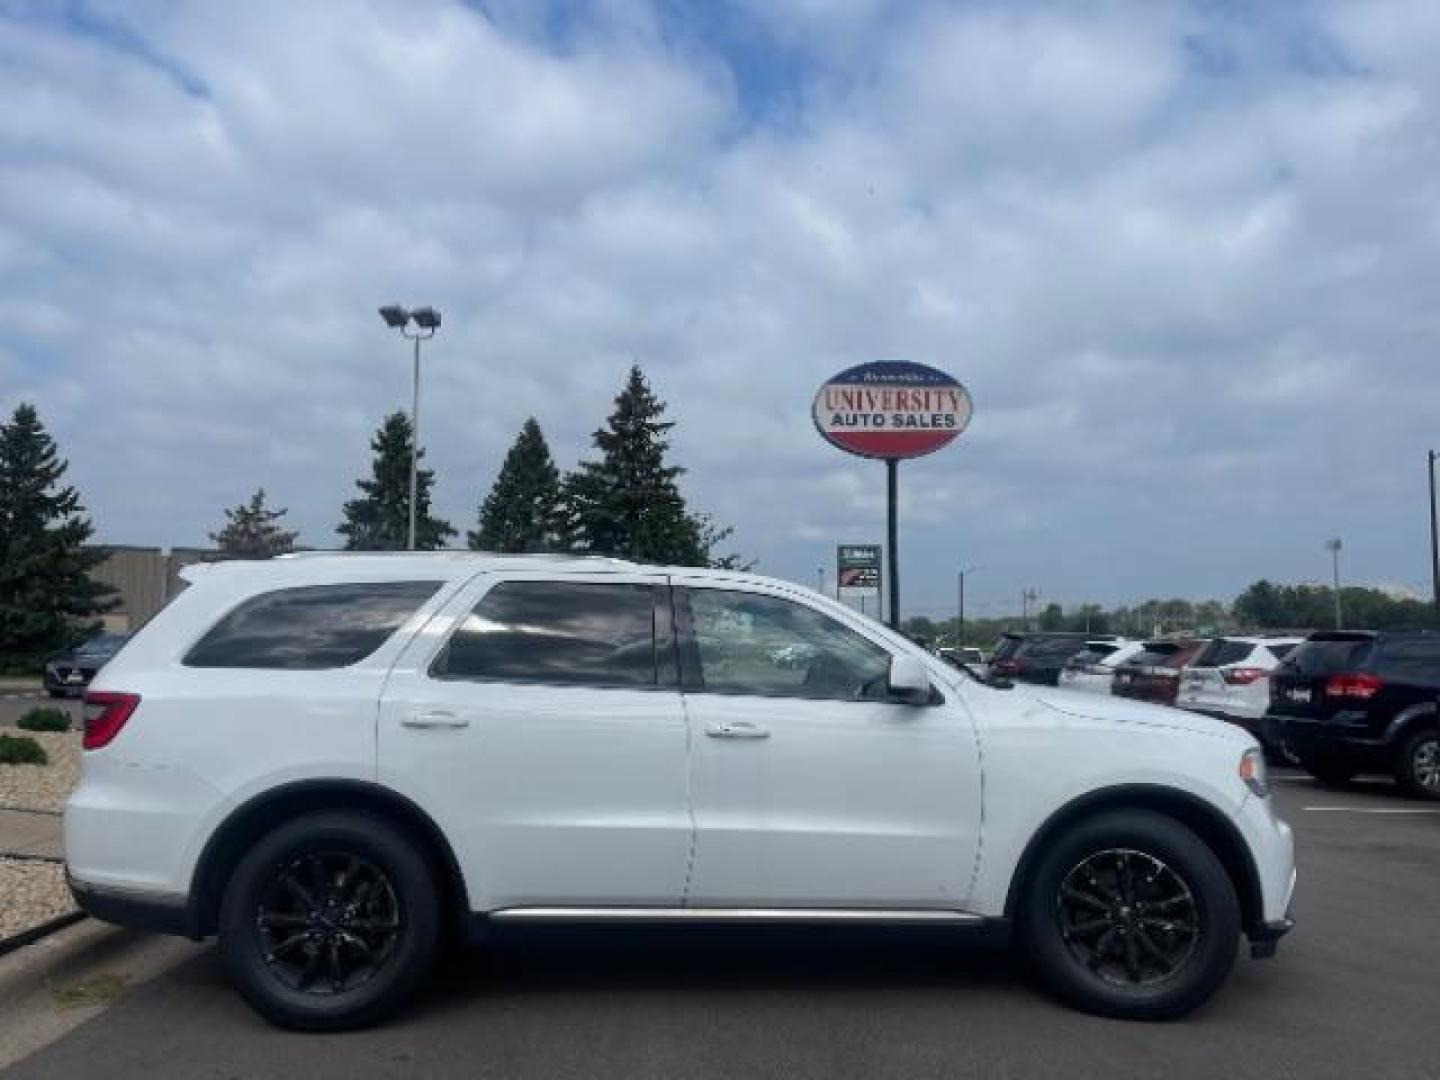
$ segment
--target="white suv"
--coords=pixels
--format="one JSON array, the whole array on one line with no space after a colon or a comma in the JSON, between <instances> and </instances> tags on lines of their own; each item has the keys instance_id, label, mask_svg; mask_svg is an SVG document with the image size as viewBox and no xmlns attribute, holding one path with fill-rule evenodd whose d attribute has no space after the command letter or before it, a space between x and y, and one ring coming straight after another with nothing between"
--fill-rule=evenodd
<instances>
[{"instance_id":1,"label":"white suv","mask_svg":"<svg viewBox=\"0 0 1440 1080\"><path fill-rule=\"evenodd\" d=\"M439 942L524 922L932 924L963 930L1010 930L1048 986L1082 1007L1124 1017L1179 1016L1208 998L1229 973L1242 932L1266 956L1286 929L1294 879L1292 833L1274 814L1256 744L1239 729L1178 711L1050 689L985 685L846 607L792 584L726 571L647 567L617 561L441 553L430 555L311 555L189 568L190 586L102 670L87 700L83 778L65 813L70 884L81 907L102 919L202 938L216 933L232 979L257 1011L285 1026L327 1030L370 1023L395 1009L422 981Z\"/></svg>"},{"instance_id":2,"label":"white suv","mask_svg":"<svg viewBox=\"0 0 1440 1080\"><path fill-rule=\"evenodd\" d=\"M1304 639L1300 637L1265 636L1251 637L1232 636L1213 639L1188 664L1181 678L1176 699L1178 707L1212 716L1241 726L1262 741L1273 740L1269 750L1283 756L1284 750L1264 726L1270 703L1270 677L1280 662Z\"/></svg>"}]
</instances>

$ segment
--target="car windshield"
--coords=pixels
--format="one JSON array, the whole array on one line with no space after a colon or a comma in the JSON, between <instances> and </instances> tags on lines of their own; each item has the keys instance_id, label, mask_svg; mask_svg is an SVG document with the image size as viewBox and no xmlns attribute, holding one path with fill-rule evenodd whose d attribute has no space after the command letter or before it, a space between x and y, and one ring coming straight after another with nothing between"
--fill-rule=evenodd
<instances>
[{"instance_id":1,"label":"car windshield","mask_svg":"<svg viewBox=\"0 0 1440 1080\"><path fill-rule=\"evenodd\" d=\"M77 655L85 656L108 655L117 651L126 639L126 635L114 634L101 634L77 647L75 651Z\"/></svg>"}]
</instances>

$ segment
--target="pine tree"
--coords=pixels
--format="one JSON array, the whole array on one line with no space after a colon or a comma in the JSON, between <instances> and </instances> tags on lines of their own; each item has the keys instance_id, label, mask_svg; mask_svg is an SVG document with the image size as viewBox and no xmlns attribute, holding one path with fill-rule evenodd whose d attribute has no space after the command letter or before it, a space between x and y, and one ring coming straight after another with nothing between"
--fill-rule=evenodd
<instances>
[{"instance_id":1,"label":"pine tree","mask_svg":"<svg viewBox=\"0 0 1440 1080\"><path fill-rule=\"evenodd\" d=\"M401 411L388 415L370 443L375 454L371 479L356 481L364 496L345 503L343 510L345 521L335 530L343 536L347 550L405 550L408 543L409 475L412 440L410 419ZM457 532L449 523L430 515L430 496L434 478L433 470L420 468L417 477L417 506L416 547L420 550L433 550L443 547L447 538L455 536ZM419 455L423 461L423 447Z\"/></svg>"},{"instance_id":2,"label":"pine tree","mask_svg":"<svg viewBox=\"0 0 1440 1080\"><path fill-rule=\"evenodd\" d=\"M710 562L709 544L727 534L704 518L689 513L676 483L685 470L664 463L668 444L663 436L674 424L662 420L665 405L652 393L638 365L630 373L605 426L593 434L594 446L602 453L599 462L583 462L566 480L564 493L570 531L574 533L576 547L589 553L615 555L647 562L703 566Z\"/></svg>"},{"instance_id":3,"label":"pine tree","mask_svg":"<svg viewBox=\"0 0 1440 1080\"><path fill-rule=\"evenodd\" d=\"M249 503L223 510L227 522L219 532L208 534L223 555L240 558L265 558L293 550L298 532L284 530L278 523L288 513L285 508L271 509L266 506L264 488L258 488Z\"/></svg>"},{"instance_id":4,"label":"pine tree","mask_svg":"<svg viewBox=\"0 0 1440 1080\"><path fill-rule=\"evenodd\" d=\"M112 590L90 578L89 572L106 558L105 550L87 545L94 531L74 488L61 483L69 463L59 458L55 442L43 427L33 406L21 403L8 424L0 422L0 661L8 667L32 667L40 657L89 636L99 629L94 617L113 607Z\"/></svg>"},{"instance_id":5,"label":"pine tree","mask_svg":"<svg viewBox=\"0 0 1440 1080\"><path fill-rule=\"evenodd\" d=\"M466 533L470 549L509 553L556 550L563 530L560 478L539 425L533 417L526 420L478 514L478 528Z\"/></svg>"}]
</instances>

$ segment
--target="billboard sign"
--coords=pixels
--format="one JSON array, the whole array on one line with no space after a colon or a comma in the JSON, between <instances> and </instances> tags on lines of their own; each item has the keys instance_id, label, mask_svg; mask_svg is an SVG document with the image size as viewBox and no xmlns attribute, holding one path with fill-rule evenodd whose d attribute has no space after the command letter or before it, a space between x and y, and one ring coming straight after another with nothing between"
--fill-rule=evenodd
<instances>
[{"instance_id":1,"label":"billboard sign","mask_svg":"<svg viewBox=\"0 0 1440 1080\"><path fill-rule=\"evenodd\" d=\"M973 407L969 393L957 379L936 369L912 362L895 361L861 364L837 374L821 386L812 403L812 417L819 433L830 443L850 453L872 458L894 460L921 456L936 451L957 438L969 423Z\"/></svg>"},{"instance_id":2,"label":"billboard sign","mask_svg":"<svg viewBox=\"0 0 1440 1080\"><path fill-rule=\"evenodd\" d=\"M838 545L837 550L837 568L836 581L839 592L866 592L879 593L881 585L881 562L882 550L879 545Z\"/></svg>"}]
</instances>

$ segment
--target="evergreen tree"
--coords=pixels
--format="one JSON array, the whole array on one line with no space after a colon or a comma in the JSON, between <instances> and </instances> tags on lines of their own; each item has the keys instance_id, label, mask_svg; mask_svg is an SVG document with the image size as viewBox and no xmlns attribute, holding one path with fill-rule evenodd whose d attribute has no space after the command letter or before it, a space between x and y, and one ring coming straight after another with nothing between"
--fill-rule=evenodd
<instances>
[{"instance_id":1,"label":"evergreen tree","mask_svg":"<svg viewBox=\"0 0 1440 1080\"><path fill-rule=\"evenodd\" d=\"M676 482L685 470L664 464L668 443L663 436L674 424L661 420L665 406L651 391L638 365L632 368L606 425L593 434L594 446L602 453L599 462L582 462L577 471L567 476L564 495L576 547L589 553L621 556L645 562L703 566L709 563L707 541L717 533L703 518L689 514Z\"/></svg>"},{"instance_id":2,"label":"evergreen tree","mask_svg":"<svg viewBox=\"0 0 1440 1080\"><path fill-rule=\"evenodd\" d=\"M89 577L89 572L106 558L105 550L88 546L93 530L75 489L61 482L68 467L30 404L20 404L9 423L0 423L0 661L8 667L32 668L42 655L68 646L98 630L94 617L113 606L107 599L112 590Z\"/></svg>"},{"instance_id":3,"label":"evergreen tree","mask_svg":"<svg viewBox=\"0 0 1440 1080\"><path fill-rule=\"evenodd\" d=\"M356 481L364 496L344 503L343 512L345 519L335 530L344 537L346 550L406 550L408 542L409 475L413 428L404 412L398 411L387 416L370 444L375 455L371 479ZM447 538L455 536L457 532L449 523L430 515L430 493L435 478L432 470L420 468L417 477L417 504L416 547L420 550L433 550L443 547Z\"/></svg>"},{"instance_id":4,"label":"evergreen tree","mask_svg":"<svg viewBox=\"0 0 1440 1080\"><path fill-rule=\"evenodd\" d=\"M265 558L293 550L298 533L284 530L278 523L288 512L285 508L272 510L265 505L265 491L259 487L248 503L224 510L226 524L219 532L208 534L223 555L241 558Z\"/></svg>"},{"instance_id":5,"label":"evergreen tree","mask_svg":"<svg viewBox=\"0 0 1440 1080\"><path fill-rule=\"evenodd\" d=\"M564 527L561 504L561 482L544 436L534 417L527 419L507 455L499 475L479 510L478 529L466 533L470 549L507 553L552 550L559 546Z\"/></svg>"}]
</instances>

